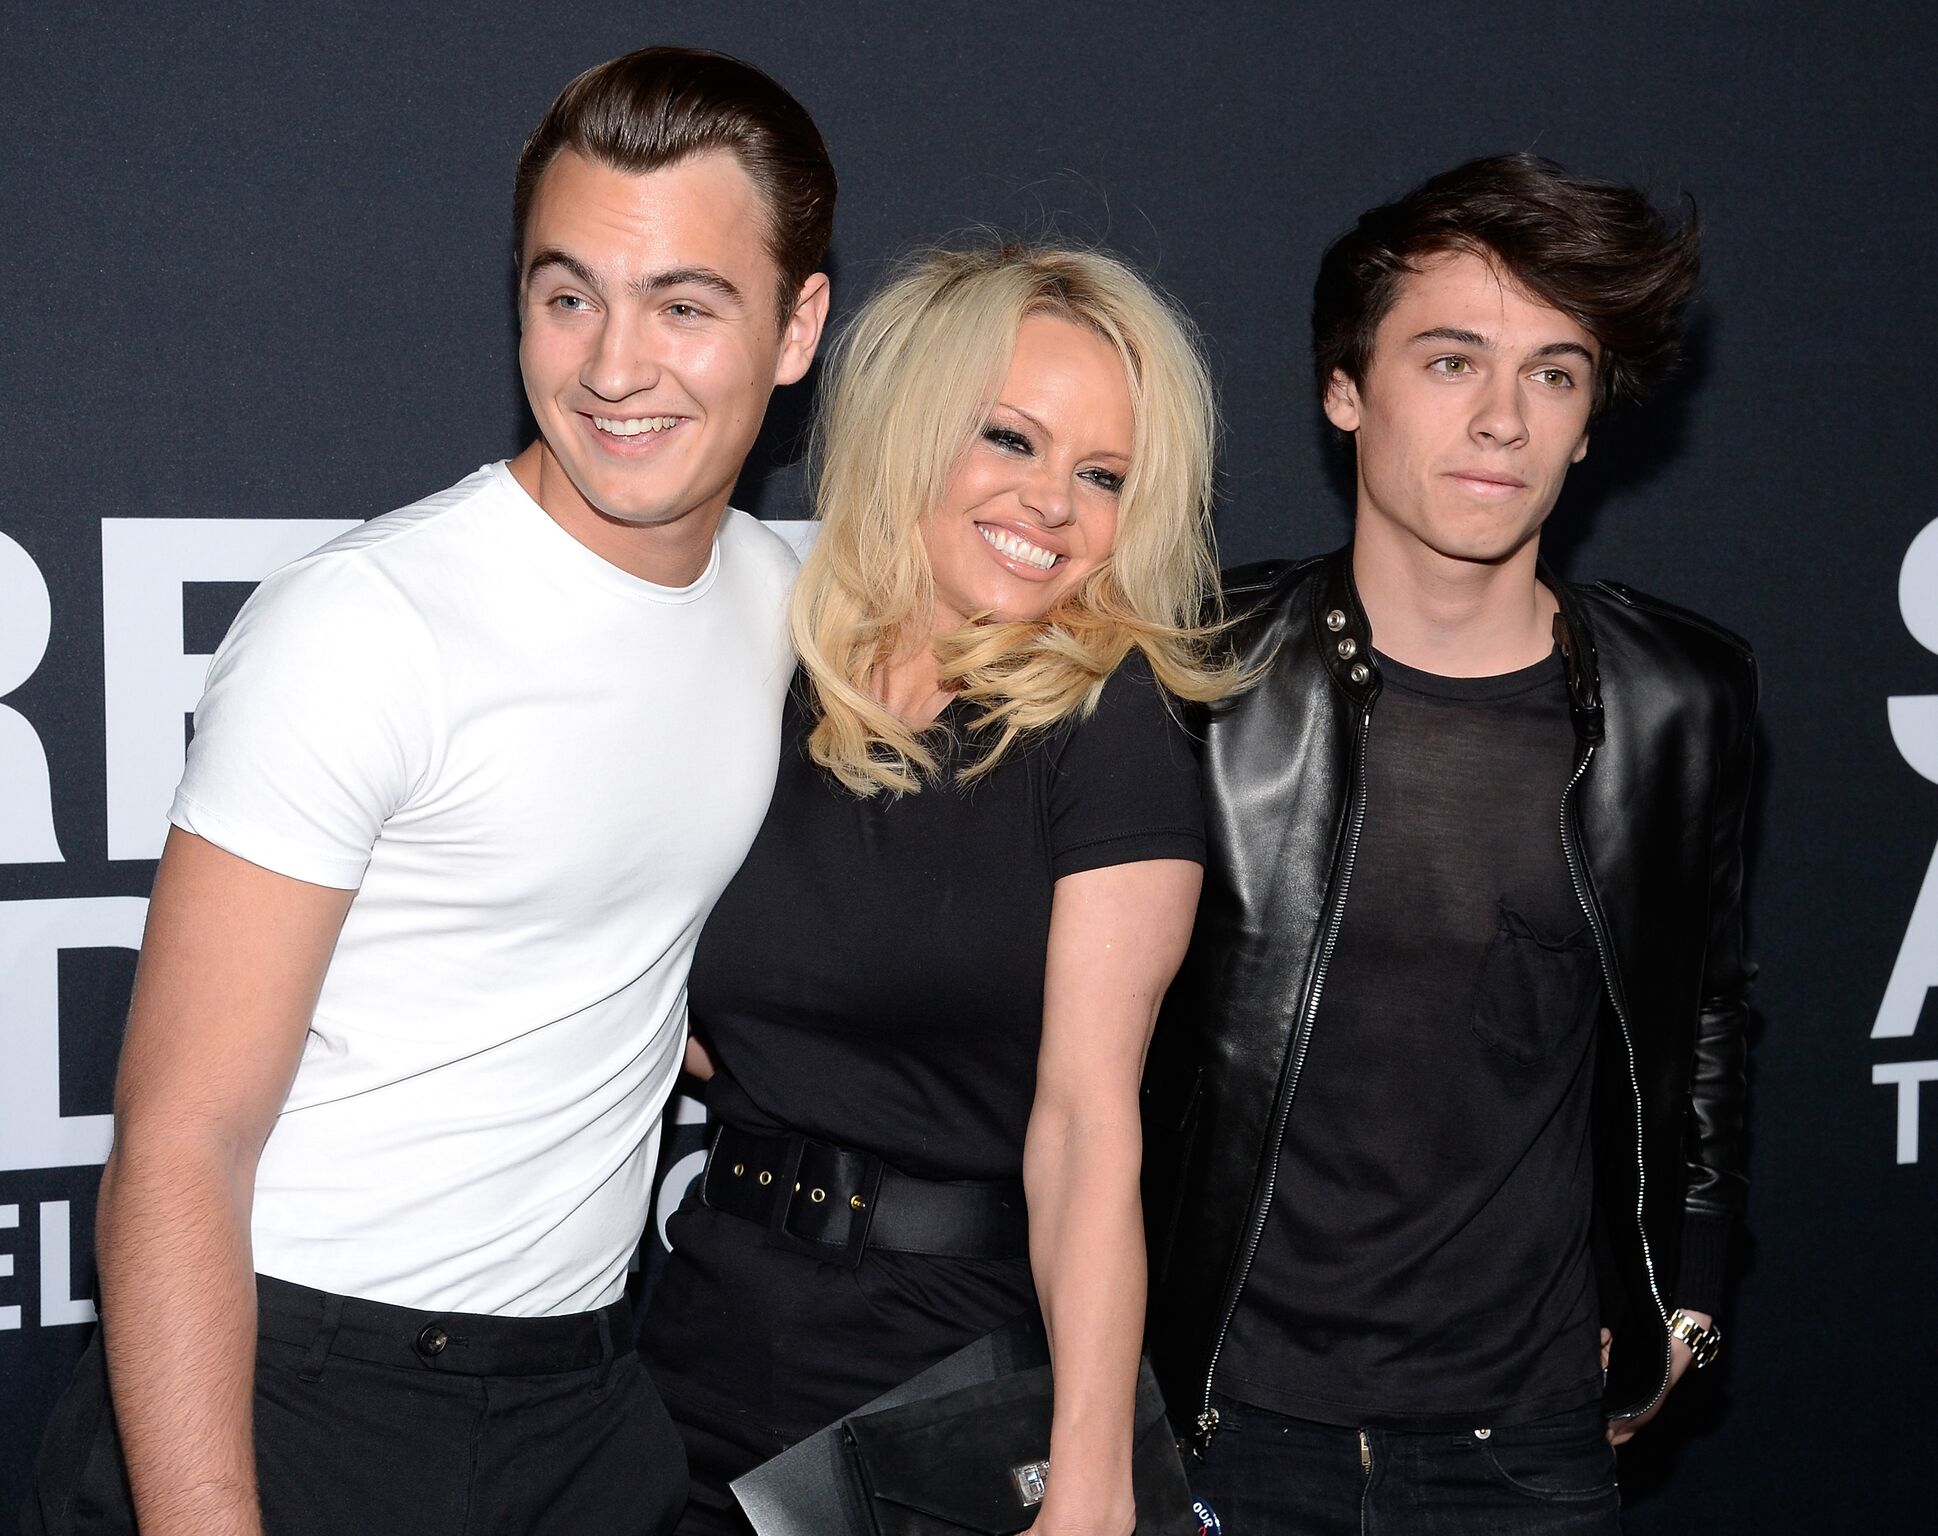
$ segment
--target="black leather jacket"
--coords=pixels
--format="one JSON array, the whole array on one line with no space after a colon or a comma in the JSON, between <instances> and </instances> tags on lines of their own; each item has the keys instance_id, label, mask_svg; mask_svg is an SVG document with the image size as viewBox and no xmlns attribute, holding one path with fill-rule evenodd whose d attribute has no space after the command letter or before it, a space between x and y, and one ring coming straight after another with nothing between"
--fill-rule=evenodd
<instances>
[{"instance_id":1,"label":"black leather jacket","mask_svg":"<svg viewBox=\"0 0 1938 1536\"><path fill-rule=\"evenodd\" d=\"M1558 831L1601 957L1604 987L1594 1090L1595 1253L1604 1320L1617 1334L1603 1405L1614 1418L1644 1412L1667 1385L1669 1313L1678 1306L1714 1312L1731 1221L1742 1200L1747 963L1741 944L1741 834L1750 780L1756 673L1745 643L1698 617L1618 586L1571 587L1542 572L1562 609L1556 620L1578 746L1578 766L1559 809ZM1236 651L1259 679L1200 719L1209 860L1194 938L1164 1007L1145 1080L1145 1191L1152 1270L1150 1350L1178 1428L1209 1436L1209 1386L1277 1184L1300 1176L1277 1158L1344 905L1364 810L1363 742L1382 685L1345 550L1320 559L1249 567L1226 577Z\"/></svg>"}]
</instances>

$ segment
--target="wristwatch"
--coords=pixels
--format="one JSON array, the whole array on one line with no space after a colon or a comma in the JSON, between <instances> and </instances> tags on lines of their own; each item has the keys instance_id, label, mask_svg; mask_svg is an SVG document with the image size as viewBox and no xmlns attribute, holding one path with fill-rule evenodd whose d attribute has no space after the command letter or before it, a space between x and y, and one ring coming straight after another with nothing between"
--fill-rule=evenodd
<instances>
[{"instance_id":1,"label":"wristwatch","mask_svg":"<svg viewBox=\"0 0 1938 1536\"><path fill-rule=\"evenodd\" d=\"M1719 1328L1698 1323L1681 1309L1677 1309L1668 1320L1668 1332L1672 1338L1680 1339L1690 1349L1692 1368L1701 1369L1713 1361L1719 1350L1722 1336Z\"/></svg>"}]
</instances>

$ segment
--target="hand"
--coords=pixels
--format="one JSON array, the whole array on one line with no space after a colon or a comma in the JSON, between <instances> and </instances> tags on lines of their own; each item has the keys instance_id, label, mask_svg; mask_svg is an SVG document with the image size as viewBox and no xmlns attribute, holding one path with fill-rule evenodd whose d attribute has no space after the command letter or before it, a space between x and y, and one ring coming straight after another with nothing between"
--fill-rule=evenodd
<instances>
[{"instance_id":1,"label":"hand","mask_svg":"<svg viewBox=\"0 0 1938 1536\"><path fill-rule=\"evenodd\" d=\"M1040 1514L1038 1518L1029 1528L1023 1536L1132 1536L1135 1524L1134 1514L1121 1520L1107 1520L1088 1512L1081 1518L1064 1519L1061 1514Z\"/></svg>"},{"instance_id":2,"label":"hand","mask_svg":"<svg viewBox=\"0 0 1938 1536\"><path fill-rule=\"evenodd\" d=\"M1077 1490L1066 1484L1064 1491L1069 1496L1059 1502L1053 1478L1034 1522L1023 1536L1132 1536L1137 1521L1128 1478L1119 1479L1113 1496L1101 1486Z\"/></svg>"},{"instance_id":3,"label":"hand","mask_svg":"<svg viewBox=\"0 0 1938 1536\"><path fill-rule=\"evenodd\" d=\"M1682 1340L1671 1336L1669 1374L1663 1392L1648 1409L1633 1418L1611 1421L1608 1426L1608 1438L1612 1445L1621 1446L1631 1439L1658 1414L1671 1391L1692 1364L1692 1352ZM1712 1326L1713 1319L1709 1314L1683 1309L1686 1316L1704 1328ZM1606 1371L1612 1337L1607 1329L1602 1329L1603 1367Z\"/></svg>"}]
</instances>

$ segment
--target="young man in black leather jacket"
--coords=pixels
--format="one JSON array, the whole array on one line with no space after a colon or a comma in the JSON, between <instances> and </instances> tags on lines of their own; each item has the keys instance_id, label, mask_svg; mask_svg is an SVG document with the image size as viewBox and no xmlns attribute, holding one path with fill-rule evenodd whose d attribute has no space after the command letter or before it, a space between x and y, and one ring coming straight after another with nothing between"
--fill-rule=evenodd
<instances>
[{"instance_id":1,"label":"young man in black leather jacket","mask_svg":"<svg viewBox=\"0 0 1938 1536\"><path fill-rule=\"evenodd\" d=\"M1314 298L1317 380L1329 420L1356 441L1354 542L1330 557L1234 572L1227 589L1237 650L1256 681L1202 722L1209 864L1193 947L1167 1001L1146 1087L1152 1352L1180 1429L1195 1439L1194 1485L1228 1532L1610 1532L1620 1527L1612 1448L1645 1424L1686 1369L1711 1358L1729 1229L1741 1196L1747 965L1741 945L1741 848L1757 681L1745 644L1696 616L1615 585L1566 585L1538 562L1539 533L1600 409L1645 395L1672 366L1697 270L1697 234L1635 193L1522 154L1470 162L1369 213L1326 254Z\"/></svg>"}]
</instances>

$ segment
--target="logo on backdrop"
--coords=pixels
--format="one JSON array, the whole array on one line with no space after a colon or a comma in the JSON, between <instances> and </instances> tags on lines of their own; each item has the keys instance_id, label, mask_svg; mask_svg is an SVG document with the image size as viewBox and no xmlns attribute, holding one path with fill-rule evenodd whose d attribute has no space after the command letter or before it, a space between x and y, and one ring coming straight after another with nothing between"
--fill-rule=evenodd
<instances>
[{"instance_id":1,"label":"logo on backdrop","mask_svg":"<svg viewBox=\"0 0 1938 1536\"><path fill-rule=\"evenodd\" d=\"M61 1018L62 955L76 951L137 950L146 913L146 899L119 894L0 901L0 997L5 999L6 1072L0 1074L0 1176L7 1186L0 1207L0 1330L88 1323L96 1316L84 1282L90 1264L75 1265L70 1179L31 1176L105 1162L112 1119L103 1113L62 1113L63 1023L72 1033L115 1028L111 1017ZM160 852L167 808L182 767L188 717L200 696L210 657L189 652L184 641L184 592L195 583L251 583L352 525L350 521L235 519L103 519L100 525L105 790L105 861L153 860ZM18 709L0 702L0 865L15 866L10 885L19 887L28 866L99 863L103 852L81 847L78 833L56 827L46 747L37 725ZM0 610L10 617L0 632L0 699L34 677L45 659L54 620L48 586L23 546L0 533ZM16 1254L32 1233L39 1260L31 1285L16 1269Z\"/></svg>"},{"instance_id":2,"label":"logo on backdrop","mask_svg":"<svg viewBox=\"0 0 1938 1536\"><path fill-rule=\"evenodd\" d=\"M1932 987L1938 986L1938 848L1934 852L1917 897L1871 1033L1873 1040L1907 1039L1915 1036ZM1912 637L1927 650L1938 655L1938 520L1931 522L1913 539L1901 567L1898 597L1903 620ZM1900 1165L1919 1161L1921 1092L1924 1084L1938 1081L1938 1059L1875 1062L1872 1069L1873 1084L1895 1089L1896 1159ZM1938 694L1889 697L1889 722L1894 742L1906 762L1926 779L1938 784Z\"/></svg>"},{"instance_id":3,"label":"logo on backdrop","mask_svg":"<svg viewBox=\"0 0 1938 1536\"><path fill-rule=\"evenodd\" d=\"M103 519L100 524L105 803L100 809L106 849L83 847L84 832L56 826L44 729L15 706L0 702L0 866L10 866L8 889L31 888L30 867L155 860L166 835L166 813L181 774L187 736L185 722L199 700L211 657L184 641L185 594L196 584L250 584L357 524L356 520L194 519ZM126 989L62 1019L64 954L138 950L146 914L145 897L87 894L0 901L0 995L6 1070L0 1073L0 1331L90 1323L96 1318L87 1283L92 1255L76 1251L73 1176L55 1171L97 1167L108 1158L112 1117L78 1110L63 1102L62 1065L89 1054L77 1048L90 1033L117 1033ZM0 532L0 701L34 678L46 658L54 617L47 582L26 548ZM701 1106L681 1099L667 1111L668 1166L658 1189L649 1247L663 1252L665 1224L704 1160ZM775 522L769 525L802 551L812 524ZM32 1276L18 1271L22 1252L38 1253Z\"/></svg>"}]
</instances>

